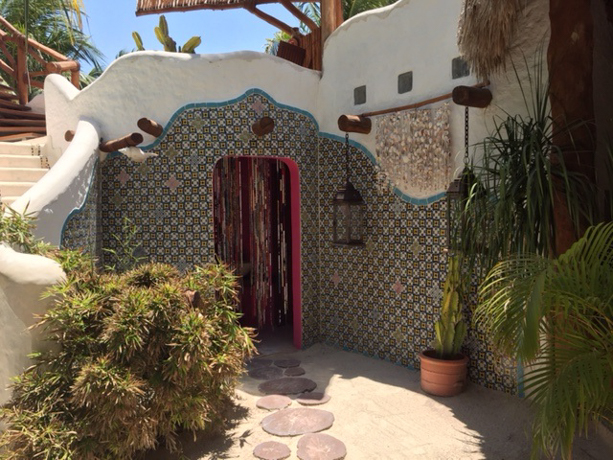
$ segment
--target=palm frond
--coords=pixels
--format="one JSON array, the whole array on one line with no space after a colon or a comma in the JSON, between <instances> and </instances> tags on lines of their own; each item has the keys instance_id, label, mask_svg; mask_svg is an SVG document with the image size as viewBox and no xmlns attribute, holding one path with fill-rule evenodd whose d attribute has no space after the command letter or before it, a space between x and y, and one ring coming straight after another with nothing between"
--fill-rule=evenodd
<instances>
[{"instance_id":1,"label":"palm frond","mask_svg":"<svg viewBox=\"0 0 613 460\"><path fill-rule=\"evenodd\" d=\"M479 290L480 300L475 312L475 321L485 326L498 349L532 366L524 375L524 388L537 408L533 430L533 458L539 458L541 451L553 456L559 451L565 459L570 458L574 434L586 432L590 421L604 418L613 405L612 385L613 377L613 222L607 222L588 229L582 238L555 261L538 255L520 255L500 261L488 274Z\"/></svg>"}]
</instances>

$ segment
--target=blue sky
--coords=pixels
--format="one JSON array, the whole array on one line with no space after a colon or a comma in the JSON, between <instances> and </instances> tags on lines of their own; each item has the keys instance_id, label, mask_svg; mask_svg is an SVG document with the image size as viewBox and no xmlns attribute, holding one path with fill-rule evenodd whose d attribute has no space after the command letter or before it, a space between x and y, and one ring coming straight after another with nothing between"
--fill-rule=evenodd
<instances>
[{"instance_id":1,"label":"blue sky","mask_svg":"<svg viewBox=\"0 0 613 460\"><path fill-rule=\"evenodd\" d=\"M218 53L243 50L262 51L267 37L272 37L277 29L243 9L223 11L200 11L165 13L170 35L180 46L193 35L200 35L203 41L196 51L203 54ZM136 0L83 0L88 18L83 30L91 36L94 43L104 53L107 66L121 49L132 50L135 46L131 35L133 31L138 31L142 38L146 49L159 50L163 48L155 37L153 29L158 25L159 15L135 16ZM262 10L293 26L298 26L298 21L280 5L263 5ZM84 65L83 70L88 71L90 66Z\"/></svg>"}]
</instances>

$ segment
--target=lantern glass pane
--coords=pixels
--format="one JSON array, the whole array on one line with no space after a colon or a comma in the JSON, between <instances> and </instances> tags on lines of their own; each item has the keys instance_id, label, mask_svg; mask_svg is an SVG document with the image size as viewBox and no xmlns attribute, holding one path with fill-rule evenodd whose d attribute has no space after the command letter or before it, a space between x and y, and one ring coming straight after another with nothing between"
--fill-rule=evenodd
<instances>
[{"instance_id":1,"label":"lantern glass pane","mask_svg":"<svg viewBox=\"0 0 613 460\"><path fill-rule=\"evenodd\" d=\"M349 216L350 212L346 203L339 203L334 205L336 220L335 218L336 227L336 233L334 241L336 242L345 243L349 241L349 235L348 231L349 223Z\"/></svg>"}]
</instances>

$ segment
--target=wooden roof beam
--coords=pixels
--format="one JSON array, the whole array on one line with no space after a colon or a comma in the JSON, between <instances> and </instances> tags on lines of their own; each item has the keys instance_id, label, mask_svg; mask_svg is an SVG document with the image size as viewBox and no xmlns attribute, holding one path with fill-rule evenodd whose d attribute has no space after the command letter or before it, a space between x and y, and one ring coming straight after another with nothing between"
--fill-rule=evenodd
<instances>
[{"instance_id":1,"label":"wooden roof beam","mask_svg":"<svg viewBox=\"0 0 613 460\"><path fill-rule=\"evenodd\" d=\"M296 36L297 32L292 27L287 24L268 14L256 8L255 3L245 6L246 9L259 18L287 33L291 36Z\"/></svg>"},{"instance_id":2,"label":"wooden roof beam","mask_svg":"<svg viewBox=\"0 0 613 460\"><path fill-rule=\"evenodd\" d=\"M312 20L292 3L291 0L280 0L280 2L288 11L309 28L311 32L315 31L319 28L316 23Z\"/></svg>"},{"instance_id":3,"label":"wooden roof beam","mask_svg":"<svg viewBox=\"0 0 613 460\"><path fill-rule=\"evenodd\" d=\"M278 0L260 0L252 1L247 0L237 3L201 3L188 6L165 6L153 9L137 9L136 16L140 16L154 14L158 14L174 12L183 12L207 9L208 10L220 10L244 8L248 10L250 5L278 3Z\"/></svg>"}]
</instances>

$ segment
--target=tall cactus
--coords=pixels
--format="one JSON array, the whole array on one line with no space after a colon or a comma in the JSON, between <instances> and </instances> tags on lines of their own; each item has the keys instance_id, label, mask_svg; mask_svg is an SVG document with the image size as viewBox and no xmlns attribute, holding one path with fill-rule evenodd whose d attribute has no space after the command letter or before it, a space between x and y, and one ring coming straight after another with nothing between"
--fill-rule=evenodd
<instances>
[{"instance_id":1,"label":"tall cactus","mask_svg":"<svg viewBox=\"0 0 613 460\"><path fill-rule=\"evenodd\" d=\"M467 328L463 318L460 297L461 281L460 264L458 256L449 256L448 263L448 271L443 293L440 318L435 325L435 335L434 348L439 359L450 359L459 353L464 339L467 332Z\"/></svg>"},{"instance_id":2,"label":"tall cactus","mask_svg":"<svg viewBox=\"0 0 613 460\"><path fill-rule=\"evenodd\" d=\"M195 52L195 48L201 44L201 38L198 36L193 36L181 47L177 48L176 43L170 36L167 22L164 15L161 15L159 21L159 26L155 27L154 30L155 35L158 40L163 46L165 51L190 53L191 54ZM133 32L132 35L138 50L140 51L144 50L142 40L140 36L137 32Z\"/></svg>"}]
</instances>

